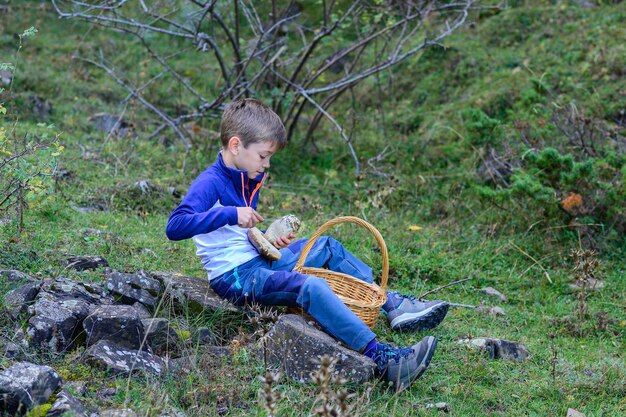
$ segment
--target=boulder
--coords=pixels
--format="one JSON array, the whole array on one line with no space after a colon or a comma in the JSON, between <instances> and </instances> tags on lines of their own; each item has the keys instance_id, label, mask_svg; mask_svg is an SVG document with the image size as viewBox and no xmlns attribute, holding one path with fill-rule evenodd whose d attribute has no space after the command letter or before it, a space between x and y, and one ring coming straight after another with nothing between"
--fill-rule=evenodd
<instances>
[{"instance_id":1,"label":"boulder","mask_svg":"<svg viewBox=\"0 0 626 417\"><path fill-rule=\"evenodd\" d=\"M367 357L342 346L330 336L307 322L302 316L289 314L280 317L268 334L266 346L268 363L280 368L287 376L301 382L311 382L310 374L318 369L318 361L320 357L325 355L338 359L333 376L341 376L354 383L361 383L373 377L375 366L374 362Z\"/></svg>"},{"instance_id":2,"label":"boulder","mask_svg":"<svg viewBox=\"0 0 626 417\"><path fill-rule=\"evenodd\" d=\"M9 313L13 318L17 318L28 310L28 303L31 303L39 293L42 283L37 281L27 282L26 284L7 293L4 299L5 305Z\"/></svg>"},{"instance_id":3,"label":"boulder","mask_svg":"<svg viewBox=\"0 0 626 417\"><path fill-rule=\"evenodd\" d=\"M36 281L34 278L20 271L16 270L0 270L0 276L10 283L16 283L21 284L29 282L33 282Z\"/></svg>"},{"instance_id":4,"label":"boulder","mask_svg":"<svg viewBox=\"0 0 626 417\"><path fill-rule=\"evenodd\" d=\"M73 417L90 417L91 415L82 403L82 402L72 395L67 389L63 388L57 395L55 400L52 406L47 413L45 417L59 417L71 415Z\"/></svg>"},{"instance_id":5,"label":"boulder","mask_svg":"<svg viewBox=\"0 0 626 417\"><path fill-rule=\"evenodd\" d=\"M87 334L87 346L91 346L102 340L108 340L116 345L132 349L139 349L148 350L148 346L144 341L145 332L137 311L132 306L118 305L105 305L95 308L89 316L84 319L83 323L83 327Z\"/></svg>"},{"instance_id":6,"label":"boulder","mask_svg":"<svg viewBox=\"0 0 626 417\"><path fill-rule=\"evenodd\" d=\"M19 362L0 373L0 415L16 416L25 414L32 407L46 403L50 397L57 389L61 383L61 379L57 373L51 368L47 366L41 366L26 362Z\"/></svg>"},{"instance_id":7,"label":"boulder","mask_svg":"<svg viewBox=\"0 0 626 417\"><path fill-rule=\"evenodd\" d=\"M116 345L108 340L100 340L95 344L88 348L85 354L86 360L89 364L109 369L117 373L129 373L135 371L147 371L159 375L166 369L165 362L157 356L145 351L135 350Z\"/></svg>"},{"instance_id":8,"label":"boulder","mask_svg":"<svg viewBox=\"0 0 626 417\"><path fill-rule=\"evenodd\" d=\"M164 294L171 298L178 307L184 309L189 309L191 313L198 313L204 311L214 312L221 311L239 312L240 310L232 304L218 296L209 286L208 279L203 279L187 276L173 272L158 272L152 274L154 278L160 281L164 289Z\"/></svg>"},{"instance_id":9,"label":"boulder","mask_svg":"<svg viewBox=\"0 0 626 417\"><path fill-rule=\"evenodd\" d=\"M104 258L99 256L71 256L66 259L66 268L73 269L79 271L90 270L94 270L100 267L107 268L109 265L108 261Z\"/></svg>"},{"instance_id":10,"label":"boulder","mask_svg":"<svg viewBox=\"0 0 626 417\"><path fill-rule=\"evenodd\" d=\"M529 352L525 345L519 342L515 342L502 339L492 338L474 338L470 339L462 339L456 342L481 351L487 352L491 359L500 359L512 361L524 361L530 356Z\"/></svg>"},{"instance_id":11,"label":"boulder","mask_svg":"<svg viewBox=\"0 0 626 417\"><path fill-rule=\"evenodd\" d=\"M182 342L176 331L171 326L168 320L164 318L150 318L146 319L142 319L142 323L146 334L146 339L148 344L154 353L160 356L164 356L167 354L170 356L177 356L182 346Z\"/></svg>"},{"instance_id":12,"label":"boulder","mask_svg":"<svg viewBox=\"0 0 626 417\"><path fill-rule=\"evenodd\" d=\"M37 299L36 303L28 309L33 315L28 322L26 333L29 339L29 344L37 348L54 352L63 352L72 348L79 334L82 330L80 325L85 317L89 314L90 306L87 302L81 299L69 299L59 300L53 299L48 296L44 296Z\"/></svg>"},{"instance_id":13,"label":"boulder","mask_svg":"<svg viewBox=\"0 0 626 417\"><path fill-rule=\"evenodd\" d=\"M161 290L160 282L152 278L145 271L140 271L136 273L129 273L113 272L107 278L105 284L106 289L112 293L117 299L126 304L131 305L138 302L152 309L156 307Z\"/></svg>"},{"instance_id":14,"label":"boulder","mask_svg":"<svg viewBox=\"0 0 626 417\"><path fill-rule=\"evenodd\" d=\"M80 282L61 277L53 280L44 280L39 296L40 297L47 295L50 298L62 300L63 299L80 299L90 304L114 304L113 298L107 295L103 289L99 286L94 284Z\"/></svg>"}]
</instances>

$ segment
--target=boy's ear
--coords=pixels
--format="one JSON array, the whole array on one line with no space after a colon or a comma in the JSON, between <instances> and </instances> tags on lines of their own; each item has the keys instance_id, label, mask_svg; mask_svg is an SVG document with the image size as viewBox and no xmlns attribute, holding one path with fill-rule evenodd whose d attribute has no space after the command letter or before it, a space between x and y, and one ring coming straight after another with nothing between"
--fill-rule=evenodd
<instances>
[{"instance_id":1,"label":"boy's ear","mask_svg":"<svg viewBox=\"0 0 626 417\"><path fill-rule=\"evenodd\" d=\"M227 148L230 153L236 156L239 152L239 150L242 145L240 138L236 136L234 136L229 139Z\"/></svg>"}]
</instances>

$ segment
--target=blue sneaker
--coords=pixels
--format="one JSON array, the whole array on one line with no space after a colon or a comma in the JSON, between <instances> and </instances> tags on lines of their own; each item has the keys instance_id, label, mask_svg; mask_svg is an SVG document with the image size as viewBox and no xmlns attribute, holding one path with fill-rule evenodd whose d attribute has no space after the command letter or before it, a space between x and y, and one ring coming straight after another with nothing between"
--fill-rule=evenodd
<instances>
[{"instance_id":1,"label":"blue sneaker","mask_svg":"<svg viewBox=\"0 0 626 417\"><path fill-rule=\"evenodd\" d=\"M409 296L394 292L387 292L388 300L382 307L386 314L390 325L393 330L404 331L422 330L434 328L442 322L446 315L449 307L449 303L440 300L432 301L423 301L417 300L415 296Z\"/></svg>"},{"instance_id":2,"label":"blue sneaker","mask_svg":"<svg viewBox=\"0 0 626 417\"><path fill-rule=\"evenodd\" d=\"M396 392L402 391L408 387L425 372L431 360L437 345L437 339L431 336L427 336L418 343L409 348L398 348L387 344L379 343L377 346L372 358L376 365L379 377L384 378L394 385Z\"/></svg>"}]
</instances>

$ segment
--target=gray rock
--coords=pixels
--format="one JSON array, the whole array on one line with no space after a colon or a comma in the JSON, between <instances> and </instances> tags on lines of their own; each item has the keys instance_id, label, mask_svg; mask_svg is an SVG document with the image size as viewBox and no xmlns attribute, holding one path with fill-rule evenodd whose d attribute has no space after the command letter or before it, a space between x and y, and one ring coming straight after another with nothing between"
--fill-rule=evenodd
<instances>
[{"instance_id":1,"label":"gray rock","mask_svg":"<svg viewBox=\"0 0 626 417\"><path fill-rule=\"evenodd\" d=\"M500 359L512 361L524 361L530 356L529 352L525 345L519 342L515 342L502 339L492 338L474 338L470 339L462 339L456 342L472 348L487 352L491 359Z\"/></svg>"},{"instance_id":2,"label":"gray rock","mask_svg":"<svg viewBox=\"0 0 626 417\"><path fill-rule=\"evenodd\" d=\"M182 374L187 374L201 370L206 363L207 358L220 358L229 356L231 353L229 347L225 346L204 346L194 354L178 358L171 359L167 362L168 372L175 374L184 373Z\"/></svg>"},{"instance_id":3,"label":"gray rock","mask_svg":"<svg viewBox=\"0 0 626 417\"><path fill-rule=\"evenodd\" d=\"M129 123L120 117L105 113L98 113L91 116L89 120L94 124L96 128L121 138L135 134L133 125Z\"/></svg>"},{"instance_id":4,"label":"gray rock","mask_svg":"<svg viewBox=\"0 0 626 417\"><path fill-rule=\"evenodd\" d=\"M0 84L5 85L3 86L8 86L11 84L13 77L13 73L11 70L7 70L3 69L4 70L0 70Z\"/></svg>"},{"instance_id":5,"label":"gray rock","mask_svg":"<svg viewBox=\"0 0 626 417\"><path fill-rule=\"evenodd\" d=\"M85 354L87 362L94 366L98 366L112 370L118 373L127 373L135 371L147 371L159 375L166 369L165 362L160 358L145 351L134 350L119 346L107 340L101 340L88 348Z\"/></svg>"},{"instance_id":6,"label":"gray rock","mask_svg":"<svg viewBox=\"0 0 626 417\"><path fill-rule=\"evenodd\" d=\"M161 286L159 282L151 277L144 271L140 271L133 274L114 272L108 276L105 283L105 287L121 301L130 305L139 302L149 308L156 307L161 290Z\"/></svg>"},{"instance_id":7,"label":"gray rock","mask_svg":"<svg viewBox=\"0 0 626 417\"><path fill-rule=\"evenodd\" d=\"M91 314L84 319L83 323L83 327L87 334L87 346L91 346L102 340L108 340L117 345L131 349L139 349L148 350L148 346L144 341L145 335L143 325L136 310L132 306L118 305L103 305L94 309Z\"/></svg>"},{"instance_id":8,"label":"gray rock","mask_svg":"<svg viewBox=\"0 0 626 417\"><path fill-rule=\"evenodd\" d=\"M354 351L341 346L336 340L307 322L301 315L282 315L268 334L266 346L268 362L275 366L280 367L287 376L301 382L310 382L310 374L318 369L317 361L321 356L325 355L338 359L335 369L335 376L340 375L352 382L359 383L370 379L374 374L375 363L369 358Z\"/></svg>"},{"instance_id":9,"label":"gray rock","mask_svg":"<svg viewBox=\"0 0 626 417\"><path fill-rule=\"evenodd\" d=\"M8 342L4 347L4 356L9 359L16 358L21 354L21 349L19 345L17 344L12 342Z\"/></svg>"},{"instance_id":10,"label":"gray rock","mask_svg":"<svg viewBox=\"0 0 626 417\"><path fill-rule=\"evenodd\" d=\"M178 307L184 309L189 309L191 313L199 313L205 310L211 312L224 311L237 312L241 311L232 304L215 294L209 286L208 279L204 278L203 279L187 276L173 272L158 272L151 275L160 281L164 289L164 294L171 298Z\"/></svg>"},{"instance_id":11,"label":"gray rock","mask_svg":"<svg viewBox=\"0 0 626 417\"><path fill-rule=\"evenodd\" d=\"M492 287L486 287L481 289L482 292L489 295L494 296L498 298L503 302L507 302L507 297Z\"/></svg>"},{"instance_id":12,"label":"gray rock","mask_svg":"<svg viewBox=\"0 0 626 417\"><path fill-rule=\"evenodd\" d=\"M6 280L11 283L16 283L21 284L29 282L33 282L36 281L34 278L20 271L16 270L0 270L0 276Z\"/></svg>"},{"instance_id":13,"label":"gray rock","mask_svg":"<svg viewBox=\"0 0 626 417\"><path fill-rule=\"evenodd\" d=\"M13 318L16 318L28 310L28 304L34 300L38 294L41 287L42 283L37 281L32 281L20 287L8 292L5 296L4 302L6 307Z\"/></svg>"},{"instance_id":14,"label":"gray rock","mask_svg":"<svg viewBox=\"0 0 626 417\"><path fill-rule=\"evenodd\" d=\"M94 270L100 267L105 268L109 266L108 262L105 258L98 256L71 256L66 259L66 267L72 269L79 271L90 270Z\"/></svg>"},{"instance_id":15,"label":"gray rock","mask_svg":"<svg viewBox=\"0 0 626 417\"><path fill-rule=\"evenodd\" d=\"M215 346L219 344L217 338L209 328L205 327L200 327L194 333L192 337L194 344L201 345L206 345Z\"/></svg>"},{"instance_id":16,"label":"gray rock","mask_svg":"<svg viewBox=\"0 0 626 417\"><path fill-rule=\"evenodd\" d=\"M30 345L39 349L48 350L52 352L62 352L70 349L74 346L79 334L82 330L80 325L85 317L89 314L90 306L86 301L79 299L71 299L57 300L46 297L42 297L37 299L36 303L28 309L34 314L29 320L26 332Z\"/></svg>"},{"instance_id":17,"label":"gray rock","mask_svg":"<svg viewBox=\"0 0 626 417\"><path fill-rule=\"evenodd\" d=\"M492 307L481 305L476 308L476 311L495 317L500 316L505 316L506 314L504 310L500 307Z\"/></svg>"},{"instance_id":18,"label":"gray rock","mask_svg":"<svg viewBox=\"0 0 626 417\"><path fill-rule=\"evenodd\" d=\"M169 321L164 318L150 318L142 320L143 326L146 333L146 338L147 342L154 353L160 356L177 356L181 350L182 342L176 331L171 327Z\"/></svg>"},{"instance_id":19,"label":"gray rock","mask_svg":"<svg viewBox=\"0 0 626 417\"><path fill-rule=\"evenodd\" d=\"M46 296L51 299L80 299L90 304L111 304L115 301L109 296L108 296L100 286L93 284L75 281L65 278L59 278L52 280L45 280L40 291L39 297Z\"/></svg>"},{"instance_id":20,"label":"gray rock","mask_svg":"<svg viewBox=\"0 0 626 417\"><path fill-rule=\"evenodd\" d=\"M43 121L48 119L52 113L53 109L52 103L48 100L42 97L35 95L29 96L29 103L31 107L32 113L37 121Z\"/></svg>"},{"instance_id":21,"label":"gray rock","mask_svg":"<svg viewBox=\"0 0 626 417\"><path fill-rule=\"evenodd\" d=\"M19 362L0 373L0 414L7 414L11 416L23 415L32 407L46 403L51 395L55 392L61 383L61 379L57 373L51 368L47 366L41 366L26 362Z\"/></svg>"},{"instance_id":22,"label":"gray rock","mask_svg":"<svg viewBox=\"0 0 626 417\"><path fill-rule=\"evenodd\" d=\"M135 302L132 306L137 312L139 316L143 321L143 319L152 318L153 316L151 312L142 304L139 302Z\"/></svg>"},{"instance_id":23,"label":"gray rock","mask_svg":"<svg viewBox=\"0 0 626 417\"><path fill-rule=\"evenodd\" d=\"M90 417L90 414L81 401L74 397L67 389L63 388L57 395L56 399L52 406L46 415L46 417L60 417L66 415L66 413L74 417Z\"/></svg>"},{"instance_id":24,"label":"gray rock","mask_svg":"<svg viewBox=\"0 0 626 417\"><path fill-rule=\"evenodd\" d=\"M137 415L133 410L129 409L106 409L108 410L104 410L99 413L100 417L137 417Z\"/></svg>"}]
</instances>

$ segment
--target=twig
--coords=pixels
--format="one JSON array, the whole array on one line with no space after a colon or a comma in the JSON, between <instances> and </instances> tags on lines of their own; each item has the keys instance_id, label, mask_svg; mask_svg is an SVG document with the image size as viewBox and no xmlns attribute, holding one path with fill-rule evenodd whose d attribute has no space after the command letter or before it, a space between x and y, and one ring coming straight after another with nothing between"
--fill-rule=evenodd
<instances>
[{"instance_id":1,"label":"twig","mask_svg":"<svg viewBox=\"0 0 626 417\"><path fill-rule=\"evenodd\" d=\"M468 281L472 279L473 279L473 277L470 277L455 281L454 281L445 285L426 292L419 297L418 298L422 300L425 296L435 292L437 292L448 287Z\"/></svg>"},{"instance_id":2,"label":"twig","mask_svg":"<svg viewBox=\"0 0 626 417\"><path fill-rule=\"evenodd\" d=\"M477 308L477 306L465 304L455 303L451 303L450 301L449 305L453 307L459 307L475 309Z\"/></svg>"}]
</instances>

